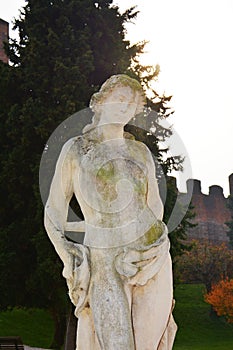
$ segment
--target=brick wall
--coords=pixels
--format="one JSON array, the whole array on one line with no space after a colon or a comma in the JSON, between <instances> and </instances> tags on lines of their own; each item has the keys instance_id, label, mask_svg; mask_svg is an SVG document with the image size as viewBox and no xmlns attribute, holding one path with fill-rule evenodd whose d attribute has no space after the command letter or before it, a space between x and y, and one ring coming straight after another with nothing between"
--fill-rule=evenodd
<instances>
[{"instance_id":1,"label":"brick wall","mask_svg":"<svg viewBox=\"0 0 233 350\"><path fill-rule=\"evenodd\" d=\"M7 41L9 36L9 26L8 22L4 21L5 20L0 19L0 60L6 63L8 63L8 58L5 53L3 45L3 42Z\"/></svg>"}]
</instances>

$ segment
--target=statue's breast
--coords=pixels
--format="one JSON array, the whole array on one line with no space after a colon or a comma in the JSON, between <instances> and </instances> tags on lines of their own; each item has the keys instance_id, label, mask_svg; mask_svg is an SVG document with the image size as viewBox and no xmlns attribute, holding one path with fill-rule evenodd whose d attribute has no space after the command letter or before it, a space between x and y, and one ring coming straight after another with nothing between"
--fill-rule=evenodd
<instances>
[{"instance_id":1,"label":"statue's breast","mask_svg":"<svg viewBox=\"0 0 233 350\"><path fill-rule=\"evenodd\" d=\"M82 160L80 164L79 175L79 184L82 195L88 205L96 210L105 214L118 214L124 211L136 211L144 206L146 202L147 187L148 181L147 170L145 162L143 163L142 155L138 154L138 150L132 149L132 143L129 144L123 140L111 140L111 142L103 142L90 149L87 153L82 156ZM136 159L136 153L138 157Z\"/></svg>"}]
</instances>

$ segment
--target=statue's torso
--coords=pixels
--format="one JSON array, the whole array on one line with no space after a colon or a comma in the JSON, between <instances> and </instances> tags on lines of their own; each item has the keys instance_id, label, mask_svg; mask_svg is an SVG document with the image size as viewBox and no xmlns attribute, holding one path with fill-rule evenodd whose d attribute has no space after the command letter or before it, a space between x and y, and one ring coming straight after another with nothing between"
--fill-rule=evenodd
<instances>
[{"instance_id":1,"label":"statue's torso","mask_svg":"<svg viewBox=\"0 0 233 350\"><path fill-rule=\"evenodd\" d=\"M130 243L140 237L151 228L151 227L157 220L147 204L148 179L147 158L147 150L144 145L136 141L121 139L117 139L103 142L83 136L76 138L72 150L75 167L74 180L74 191L85 218L87 244L92 244L88 241L95 239L96 245L101 245L105 244L111 246L114 241L118 245ZM96 237L99 237L99 243L96 241Z\"/></svg>"}]
</instances>

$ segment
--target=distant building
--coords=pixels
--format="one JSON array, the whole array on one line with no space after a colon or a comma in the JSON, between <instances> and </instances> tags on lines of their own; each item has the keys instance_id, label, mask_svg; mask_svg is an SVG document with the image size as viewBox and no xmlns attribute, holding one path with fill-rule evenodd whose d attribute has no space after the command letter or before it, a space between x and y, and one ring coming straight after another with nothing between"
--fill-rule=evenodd
<instances>
[{"instance_id":1,"label":"distant building","mask_svg":"<svg viewBox=\"0 0 233 350\"><path fill-rule=\"evenodd\" d=\"M215 185L209 187L209 193L208 195L201 193L201 182L198 180L192 179L187 181L187 187L189 192L193 186L193 191L192 202L196 215L195 222L199 225L189 230L188 235L188 239L205 240L216 244L220 244L223 242L228 243L229 239L227 235L228 227L225 223L231 220L231 215L230 211L227 206L228 199L224 197L223 191L222 187ZM230 195L233 195L233 173L229 177Z\"/></svg>"},{"instance_id":2,"label":"distant building","mask_svg":"<svg viewBox=\"0 0 233 350\"><path fill-rule=\"evenodd\" d=\"M9 23L1 19L0 20L0 60L6 63L8 63L8 58L4 50L4 42L8 41L9 35Z\"/></svg>"}]
</instances>

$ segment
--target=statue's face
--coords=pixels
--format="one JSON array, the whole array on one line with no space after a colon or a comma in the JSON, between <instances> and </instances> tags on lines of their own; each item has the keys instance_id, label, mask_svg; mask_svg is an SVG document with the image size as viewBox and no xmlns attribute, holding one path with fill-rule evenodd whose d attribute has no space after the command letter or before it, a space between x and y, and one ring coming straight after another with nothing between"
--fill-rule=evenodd
<instances>
[{"instance_id":1,"label":"statue's face","mask_svg":"<svg viewBox=\"0 0 233 350\"><path fill-rule=\"evenodd\" d=\"M109 93L102 102L102 103L97 105L96 108L100 117L99 125L114 123L119 123L125 125L135 114L137 109L138 103L138 93L134 91L129 87L125 86L121 86L115 88L111 91Z\"/></svg>"}]
</instances>

